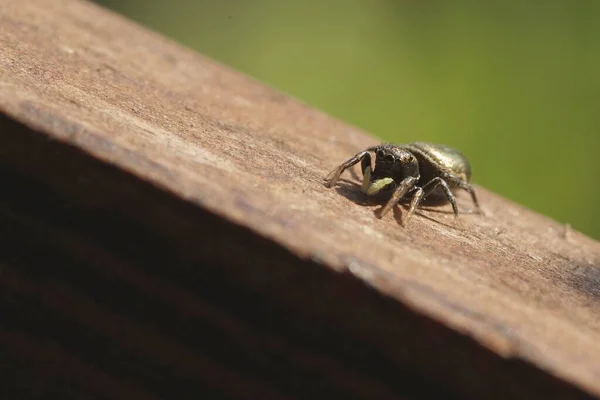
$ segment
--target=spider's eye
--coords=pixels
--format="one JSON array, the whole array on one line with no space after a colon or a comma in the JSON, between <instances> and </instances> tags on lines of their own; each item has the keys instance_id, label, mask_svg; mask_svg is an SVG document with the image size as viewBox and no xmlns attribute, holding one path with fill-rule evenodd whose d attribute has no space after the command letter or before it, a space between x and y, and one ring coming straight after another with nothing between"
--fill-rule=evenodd
<instances>
[{"instance_id":1,"label":"spider's eye","mask_svg":"<svg viewBox=\"0 0 600 400\"><path fill-rule=\"evenodd\" d=\"M383 150L379 149L376 152L377 157L379 157L381 158L385 155L384 154Z\"/></svg>"},{"instance_id":2,"label":"spider's eye","mask_svg":"<svg viewBox=\"0 0 600 400\"><path fill-rule=\"evenodd\" d=\"M394 162L395 160L395 159L392 155L388 154L389 155L385 155L385 160L390 163Z\"/></svg>"}]
</instances>

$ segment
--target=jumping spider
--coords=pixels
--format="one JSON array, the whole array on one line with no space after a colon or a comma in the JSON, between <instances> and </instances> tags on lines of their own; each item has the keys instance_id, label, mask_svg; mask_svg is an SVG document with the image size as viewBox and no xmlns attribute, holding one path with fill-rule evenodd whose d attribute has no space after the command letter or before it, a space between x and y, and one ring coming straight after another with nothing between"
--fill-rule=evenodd
<instances>
[{"instance_id":1,"label":"jumping spider","mask_svg":"<svg viewBox=\"0 0 600 400\"><path fill-rule=\"evenodd\" d=\"M480 210L474 189L469 183L471 175L471 167L465 156L457 150L444 145L419 142L404 145L382 144L371 147L357 154L330 172L326 178L326 187L333 187L345 170L360 162L363 175L362 191L368 195L373 196L380 193L392 192L391 196L379 214L379 219L387 214L398 201L411 199L410 206L404 221L405 226L414 211L427 196L438 197L442 194L451 203L455 216L459 215L456 200L451 188L458 187L468 191L478 211ZM372 168L371 153L376 155L374 168Z\"/></svg>"}]
</instances>

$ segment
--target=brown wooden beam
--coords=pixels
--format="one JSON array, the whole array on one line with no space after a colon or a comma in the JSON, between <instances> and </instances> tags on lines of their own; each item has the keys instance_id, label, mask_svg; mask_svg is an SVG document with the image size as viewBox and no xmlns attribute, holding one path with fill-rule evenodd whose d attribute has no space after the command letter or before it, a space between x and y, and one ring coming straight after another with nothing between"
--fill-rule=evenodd
<instances>
[{"instance_id":1,"label":"brown wooden beam","mask_svg":"<svg viewBox=\"0 0 600 400\"><path fill-rule=\"evenodd\" d=\"M335 190L323 186L324 175L347 157L377 142L370 136L86 1L2 0L0 6L0 366L3 398L30 398L50 394L76 398L254 398L452 398L600 398L600 243L477 186L485 216L465 213L455 220L448 205L419 211L405 228L399 222L405 209L400 207L381 220L374 215L382 205L367 201L360 192L356 175L349 174ZM467 196L458 195L462 210L471 206Z\"/></svg>"}]
</instances>

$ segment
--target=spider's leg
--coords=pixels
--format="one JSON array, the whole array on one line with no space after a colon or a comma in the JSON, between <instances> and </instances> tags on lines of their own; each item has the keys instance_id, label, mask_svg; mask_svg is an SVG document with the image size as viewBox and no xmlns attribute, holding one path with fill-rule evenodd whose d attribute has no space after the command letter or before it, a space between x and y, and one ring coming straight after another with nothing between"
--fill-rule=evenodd
<instances>
[{"instance_id":1,"label":"spider's leg","mask_svg":"<svg viewBox=\"0 0 600 400\"><path fill-rule=\"evenodd\" d=\"M424 192L425 197L431 193L440 185L442 189L449 202L451 203L455 216L458 216L458 212L459 213L455 197L446 181L439 177L435 177L430 181L423 186L422 188Z\"/></svg>"},{"instance_id":2,"label":"spider's leg","mask_svg":"<svg viewBox=\"0 0 600 400\"><path fill-rule=\"evenodd\" d=\"M457 177L453 175L449 175L444 178L450 182L466 191L470 194L471 198L479 213L482 213L479 203L476 196L475 191L472 185Z\"/></svg>"},{"instance_id":3,"label":"spider's leg","mask_svg":"<svg viewBox=\"0 0 600 400\"><path fill-rule=\"evenodd\" d=\"M333 187L336 183L343 172L347 169L353 166L362 160L368 155L370 161L369 149L366 150L361 152L357 154L340 165L328 174L325 179L325 183L327 187Z\"/></svg>"},{"instance_id":4,"label":"spider's leg","mask_svg":"<svg viewBox=\"0 0 600 400\"><path fill-rule=\"evenodd\" d=\"M395 189L391 197L379 214L379 218L381 218L389 212L394 205L398 203L400 199L402 199L413 186L418 179L418 177L411 176L404 179L400 183Z\"/></svg>"},{"instance_id":5,"label":"spider's leg","mask_svg":"<svg viewBox=\"0 0 600 400\"><path fill-rule=\"evenodd\" d=\"M408 222L415 209L417 208L424 197L424 192L423 188L417 187L412 198L408 211L403 221L403 225L407 226L406 225Z\"/></svg>"}]
</instances>

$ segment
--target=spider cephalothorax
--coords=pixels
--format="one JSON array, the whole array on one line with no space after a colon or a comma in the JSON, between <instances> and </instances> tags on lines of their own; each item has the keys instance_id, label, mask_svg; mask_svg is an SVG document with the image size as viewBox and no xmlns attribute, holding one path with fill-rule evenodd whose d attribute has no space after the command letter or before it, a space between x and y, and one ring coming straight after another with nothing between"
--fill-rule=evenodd
<instances>
[{"instance_id":1,"label":"spider cephalothorax","mask_svg":"<svg viewBox=\"0 0 600 400\"><path fill-rule=\"evenodd\" d=\"M471 170L470 164L464 155L458 151L445 145L417 142L404 145L382 144L369 148L357 154L339 166L326 177L326 186L333 187L342 173L348 168L360 162L363 174L362 191L368 195L372 196L382 192L392 191L391 197L381 211L379 217L383 216L389 212L393 206L401 200L411 198L410 206L405 219L405 224L425 197L438 195L435 189L440 189L445 197L452 205L455 215L458 215L458 209L454 195L450 189L454 187L459 187L469 192L475 205L479 210L479 205L473 188L470 184ZM375 162L373 167L371 154L375 154Z\"/></svg>"}]
</instances>

